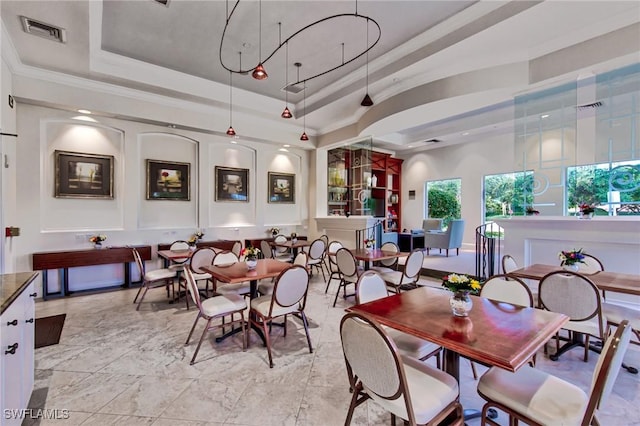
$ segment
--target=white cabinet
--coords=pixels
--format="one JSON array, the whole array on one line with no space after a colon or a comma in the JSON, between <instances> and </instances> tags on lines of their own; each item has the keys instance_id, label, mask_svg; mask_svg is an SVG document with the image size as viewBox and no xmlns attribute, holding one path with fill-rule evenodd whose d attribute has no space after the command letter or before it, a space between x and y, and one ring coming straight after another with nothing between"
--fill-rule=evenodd
<instances>
[{"instance_id":1,"label":"white cabinet","mask_svg":"<svg viewBox=\"0 0 640 426\"><path fill-rule=\"evenodd\" d=\"M22 421L22 409L26 409L33 389L34 377L34 346L35 298L34 283L32 282L21 293L5 310L0 317L0 379L1 383L0 394L0 425L4 426L15 425L20 425Z\"/></svg>"}]
</instances>

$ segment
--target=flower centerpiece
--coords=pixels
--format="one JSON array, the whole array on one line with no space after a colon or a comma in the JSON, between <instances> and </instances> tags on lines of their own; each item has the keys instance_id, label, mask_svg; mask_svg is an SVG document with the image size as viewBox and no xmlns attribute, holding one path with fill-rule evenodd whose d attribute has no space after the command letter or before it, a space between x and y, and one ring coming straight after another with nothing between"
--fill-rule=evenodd
<instances>
[{"instance_id":1,"label":"flower centerpiece","mask_svg":"<svg viewBox=\"0 0 640 426\"><path fill-rule=\"evenodd\" d=\"M579 269L579 263L585 263L584 259L583 248L577 250L575 249L566 251L562 251L557 255L561 262L560 264L564 269L573 271L577 272Z\"/></svg>"},{"instance_id":2,"label":"flower centerpiece","mask_svg":"<svg viewBox=\"0 0 640 426\"><path fill-rule=\"evenodd\" d=\"M595 206L590 204L584 203L582 203L578 205L579 211L579 217L585 219L590 219L593 215L595 211Z\"/></svg>"},{"instance_id":3,"label":"flower centerpiece","mask_svg":"<svg viewBox=\"0 0 640 426\"><path fill-rule=\"evenodd\" d=\"M463 274L457 274L453 273L443 277L443 281L442 286L448 289L453 293L450 299L450 304L453 315L458 316L467 317L472 307L473 303L469 295L469 293L477 294L481 288L480 281Z\"/></svg>"},{"instance_id":4,"label":"flower centerpiece","mask_svg":"<svg viewBox=\"0 0 640 426\"><path fill-rule=\"evenodd\" d=\"M99 234L92 236L89 238L89 242L93 243L95 248L102 248L102 244L101 243L107 239L106 235L102 234Z\"/></svg>"},{"instance_id":5,"label":"flower centerpiece","mask_svg":"<svg viewBox=\"0 0 640 426\"><path fill-rule=\"evenodd\" d=\"M366 249L371 249L375 248L375 244L376 242L374 238L370 237L371 238L364 239L364 245Z\"/></svg>"},{"instance_id":6,"label":"flower centerpiece","mask_svg":"<svg viewBox=\"0 0 640 426\"><path fill-rule=\"evenodd\" d=\"M250 246L246 246L248 247L243 248L240 254L244 257L246 265L247 265L248 269L254 269L257 265L257 258L261 251L256 247Z\"/></svg>"},{"instance_id":7,"label":"flower centerpiece","mask_svg":"<svg viewBox=\"0 0 640 426\"><path fill-rule=\"evenodd\" d=\"M197 242L203 238L205 234L204 233L202 230L198 229L189 239L188 242L191 246L195 246Z\"/></svg>"},{"instance_id":8,"label":"flower centerpiece","mask_svg":"<svg viewBox=\"0 0 640 426\"><path fill-rule=\"evenodd\" d=\"M274 237L280 233L280 229L277 227L271 227L268 232L270 232L273 237Z\"/></svg>"},{"instance_id":9,"label":"flower centerpiece","mask_svg":"<svg viewBox=\"0 0 640 426\"><path fill-rule=\"evenodd\" d=\"M298 242L297 241L297 234L296 232L292 232L290 235L291 241L294 243Z\"/></svg>"}]
</instances>

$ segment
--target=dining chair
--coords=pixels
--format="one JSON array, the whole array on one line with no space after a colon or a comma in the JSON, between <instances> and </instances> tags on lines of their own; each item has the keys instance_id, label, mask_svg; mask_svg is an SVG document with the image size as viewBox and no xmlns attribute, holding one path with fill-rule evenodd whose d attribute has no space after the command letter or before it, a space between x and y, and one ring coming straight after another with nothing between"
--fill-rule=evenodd
<instances>
[{"instance_id":1,"label":"dining chair","mask_svg":"<svg viewBox=\"0 0 640 426\"><path fill-rule=\"evenodd\" d=\"M489 409L496 408L508 414L510 425L514 425L521 421L526 424L547 425L600 425L595 413L605 404L613 388L625 353L629 344L631 330L627 321L622 321L615 334L607 339L593 374L589 395L574 384L527 365L514 372L495 367L490 368L479 380L477 390L479 395L488 402L483 406L482 425L500 426L486 415Z\"/></svg>"},{"instance_id":2,"label":"dining chair","mask_svg":"<svg viewBox=\"0 0 640 426\"><path fill-rule=\"evenodd\" d=\"M190 246L188 242L183 240L177 240L172 242L169 249L172 251L180 251L189 250ZM169 265L169 269L174 269L172 270L180 271L184 270L184 266L189 260L188 256L187 258L177 260L173 260L171 265Z\"/></svg>"},{"instance_id":3,"label":"dining chair","mask_svg":"<svg viewBox=\"0 0 640 426\"><path fill-rule=\"evenodd\" d=\"M214 294L223 294L221 295L236 294L246 296L250 294L250 282L232 283L224 283L217 281L214 276L212 280L213 284L213 290ZM234 252L228 251L224 251L217 253L213 260L213 265L220 266L231 265L238 262L239 259Z\"/></svg>"},{"instance_id":4,"label":"dining chair","mask_svg":"<svg viewBox=\"0 0 640 426\"><path fill-rule=\"evenodd\" d=\"M338 250L344 246L340 241L333 241L329 243L327 252L327 256L329 268L329 278L325 290L325 294L327 293L331 282L336 275L339 280L340 278L339 270L338 268L336 258L336 254Z\"/></svg>"},{"instance_id":5,"label":"dining chair","mask_svg":"<svg viewBox=\"0 0 640 426\"><path fill-rule=\"evenodd\" d=\"M510 280L514 278L507 274L509 274L514 271L520 268L516 260L510 255L506 254L501 258L502 274L506 275L505 279ZM533 285L527 284L531 292L534 302L534 307L539 306L538 297L538 288L533 288ZM524 283L529 283L528 279L526 282Z\"/></svg>"},{"instance_id":6,"label":"dining chair","mask_svg":"<svg viewBox=\"0 0 640 426\"><path fill-rule=\"evenodd\" d=\"M287 262L291 262L291 254L290 250L286 247L274 246L274 258L278 260ZM274 239L274 243L283 243L287 241L287 237L282 234L278 234Z\"/></svg>"},{"instance_id":7,"label":"dining chair","mask_svg":"<svg viewBox=\"0 0 640 426\"><path fill-rule=\"evenodd\" d=\"M385 259L378 261L376 266L371 267L370 269L382 273L393 272L397 270L398 266L398 257L390 259ZM396 253L400 252L398 245L393 242L389 242L382 243L381 250Z\"/></svg>"},{"instance_id":8,"label":"dining chair","mask_svg":"<svg viewBox=\"0 0 640 426\"><path fill-rule=\"evenodd\" d=\"M571 271L554 271L544 276L539 282L539 298L540 308L567 315L570 321L564 325L563 329L568 331L570 339L575 342L580 334L584 336L584 361L588 362L589 344L590 335L601 340L605 340L606 324L606 319L603 314L601 296L596 286L587 276ZM549 356L553 360L557 359L560 348L560 340L558 332L556 338L556 354Z\"/></svg>"},{"instance_id":9,"label":"dining chair","mask_svg":"<svg viewBox=\"0 0 640 426\"><path fill-rule=\"evenodd\" d=\"M610 334L610 329L613 327L619 327L623 320L627 320L632 331L636 335L636 340L631 340L631 344L640 345L640 312L639 310L603 301L602 306L603 313L607 321L607 334ZM637 369L634 367L626 367L631 373L633 369L637 374Z\"/></svg>"},{"instance_id":10,"label":"dining chair","mask_svg":"<svg viewBox=\"0 0 640 426\"><path fill-rule=\"evenodd\" d=\"M260 249L264 258L267 259L271 259L275 257L273 248L269 243L269 242L265 240L261 240L260 243Z\"/></svg>"},{"instance_id":11,"label":"dining chair","mask_svg":"<svg viewBox=\"0 0 640 426\"><path fill-rule=\"evenodd\" d=\"M583 253L583 263L578 262L576 265L578 265L578 272L584 274L588 275L602 271L604 271L604 266L602 262L596 257L587 253ZM601 292L603 299L606 299L606 291L601 289L600 293Z\"/></svg>"},{"instance_id":12,"label":"dining chair","mask_svg":"<svg viewBox=\"0 0 640 426\"><path fill-rule=\"evenodd\" d=\"M235 241L230 251L233 252L239 259L242 249L242 243L239 241Z\"/></svg>"},{"instance_id":13,"label":"dining chair","mask_svg":"<svg viewBox=\"0 0 640 426\"><path fill-rule=\"evenodd\" d=\"M132 248L133 257L138 268L140 276L142 280L142 284L135 296L133 303L137 301L139 296L141 297L137 303L136 310L139 310L141 304L148 290L153 288L164 287L167 289L167 294L169 294L169 285L171 288L171 298L175 298L175 292L174 281L177 276L177 271L169 268L158 269L147 272L145 266L139 253L136 248ZM140 294L142 290L142 296Z\"/></svg>"},{"instance_id":14,"label":"dining chair","mask_svg":"<svg viewBox=\"0 0 640 426\"><path fill-rule=\"evenodd\" d=\"M493 275L485 281L480 291L479 296L499 302L502 302L525 307L534 307L534 299L531 291L525 282L518 278L505 274ZM478 377L474 361L470 360L473 376L476 381ZM532 365L535 366L536 356L534 355L531 361Z\"/></svg>"},{"instance_id":15,"label":"dining chair","mask_svg":"<svg viewBox=\"0 0 640 426\"><path fill-rule=\"evenodd\" d=\"M334 300L333 307L335 307L341 287L343 290L343 297L345 298L356 294L347 294L346 289L347 285L351 284L355 285L359 277L363 270L357 265L356 260L351 251L343 247L336 252L336 261L339 272L340 280Z\"/></svg>"},{"instance_id":16,"label":"dining chair","mask_svg":"<svg viewBox=\"0 0 640 426\"><path fill-rule=\"evenodd\" d=\"M202 300L196 282L195 277L191 270L187 269L185 272L185 278L190 296L198 309L198 313L185 343L185 346L188 345L199 319L202 318L207 321L192 358L190 362L190 366L194 364L202 343L207 332L225 326L224 321L220 324L212 324L213 320L230 316L231 321L226 323L226 325L237 323L241 323L242 333L242 341L243 351L246 351L247 341L247 332L245 326L244 312L247 307L245 299L241 296L232 294L224 295L218 295ZM239 314L239 319L234 319L234 314Z\"/></svg>"},{"instance_id":17,"label":"dining chair","mask_svg":"<svg viewBox=\"0 0 640 426\"><path fill-rule=\"evenodd\" d=\"M326 248L325 241L319 238L312 242L309 248L308 255L308 259L307 263L310 268L311 274L314 268L321 271L323 277L323 281L327 281L326 280L324 269L325 265L324 263L324 259Z\"/></svg>"},{"instance_id":18,"label":"dining chair","mask_svg":"<svg viewBox=\"0 0 640 426\"><path fill-rule=\"evenodd\" d=\"M212 275L202 270L202 266L209 266L213 264L213 260L217 253L210 247L202 247L195 250L192 255L189 263L189 267L196 282L204 280L205 282L205 294L208 294L209 290L209 283L212 282Z\"/></svg>"},{"instance_id":19,"label":"dining chair","mask_svg":"<svg viewBox=\"0 0 640 426\"><path fill-rule=\"evenodd\" d=\"M418 338L412 335L388 327L382 326L389 337L393 340L401 354L415 358L423 361L433 356L436 356L437 368L441 368L441 356L442 348L438 345L432 342ZM388 288L385 282L377 271L370 270L364 272L357 281L355 295L357 304L365 303L371 301L381 299L389 296Z\"/></svg>"},{"instance_id":20,"label":"dining chair","mask_svg":"<svg viewBox=\"0 0 640 426\"><path fill-rule=\"evenodd\" d=\"M394 342L380 325L367 315L359 313L348 313L341 319L340 330L342 346L352 396L344 425L350 425L356 407L370 399L378 406L391 413L392 425L396 423L397 416L412 426L419 424L436 425L448 419L447 424L462 425L464 421L462 407L459 401L459 387L454 377L413 358L401 356Z\"/></svg>"},{"instance_id":21,"label":"dining chair","mask_svg":"<svg viewBox=\"0 0 640 426\"><path fill-rule=\"evenodd\" d=\"M275 276L274 278L268 281L264 281L264 280L259 283L257 287L257 291L260 296L265 295L272 294L276 278ZM296 256L292 264L292 265L296 265L303 266L308 271L307 261L308 255L304 252L299 252Z\"/></svg>"},{"instance_id":22,"label":"dining chair","mask_svg":"<svg viewBox=\"0 0 640 426\"><path fill-rule=\"evenodd\" d=\"M424 253L422 249L414 249L409 255L402 271L393 271L382 273L382 277L390 288L396 293L398 293L402 290L409 290L417 287L417 283L420 275L424 259Z\"/></svg>"},{"instance_id":23,"label":"dining chair","mask_svg":"<svg viewBox=\"0 0 640 426\"><path fill-rule=\"evenodd\" d=\"M324 234L317 238L321 239L324 243L325 251L323 255L323 262L324 266L328 273L329 273L328 254L329 243L329 239L328 235Z\"/></svg>"},{"instance_id":24,"label":"dining chair","mask_svg":"<svg viewBox=\"0 0 640 426\"><path fill-rule=\"evenodd\" d=\"M287 316L292 315L301 318L305 332L310 353L314 353L309 333L307 317L304 312L307 296L309 281L309 277L307 269L299 265L295 265L282 271L276 279L272 294L258 297L251 300L250 307L250 321L254 326L262 328L266 344L270 368L274 366L272 355L271 342L269 331L269 325L275 318L284 317L284 338L287 334Z\"/></svg>"}]
</instances>

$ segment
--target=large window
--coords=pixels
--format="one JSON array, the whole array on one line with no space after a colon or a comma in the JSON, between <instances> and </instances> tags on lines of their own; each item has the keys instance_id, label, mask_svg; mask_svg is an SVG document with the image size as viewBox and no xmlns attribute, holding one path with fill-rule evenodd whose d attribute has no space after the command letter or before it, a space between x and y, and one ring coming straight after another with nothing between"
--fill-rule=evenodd
<instances>
[{"instance_id":1,"label":"large window","mask_svg":"<svg viewBox=\"0 0 640 426\"><path fill-rule=\"evenodd\" d=\"M532 204L533 200L533 196L531 190L527 190L532 184L533 177L531 173L518 172L485 176L483 188L484 210L485 223L496 218L502 218L509 217L513 215L524 215L526 208Z\"/></svg>"},{"instance_id":2,"label":"large window","mask_svg":"<svg viewBox=\"0 0 640 426\"><path fill-rule=\"evenodd\" d=\"M444 227L453 219L459 219L461 216L461 179L449 179L447 180L439 180L426 182L425 189L426 196L425 217L438 218L442 218Z\"/></svg>"},{"instance_id":3,"label":"large window","mask_svg":"<svg viewBox=\"0 0 640 426\"><path fill-rule=\"evenodd\" d=\"M640 161L626 161L628 162L609 163L570 167L567 168L567 210L566 214L571 215L576 213L578 204L585 204L595 205L595 215L640 215Z\"/></svg>"}]
</instances>

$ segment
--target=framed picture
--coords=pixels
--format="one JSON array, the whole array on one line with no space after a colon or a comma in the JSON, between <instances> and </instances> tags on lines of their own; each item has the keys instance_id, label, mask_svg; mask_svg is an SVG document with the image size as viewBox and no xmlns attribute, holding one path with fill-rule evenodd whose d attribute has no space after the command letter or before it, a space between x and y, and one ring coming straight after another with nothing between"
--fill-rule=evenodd
<instances>
[{"instance_id":1,"label":"framed picture","mask_svg":"<svg viewBox=\"0 0 640 426\"><path fill-rule=\"evenodd\" d=\"M169 200L190 201L190 163L170 162L147 159L146 186L147 188L146 199L151 200Z\"/></svg>"},{"instance_id":2,"label":"framed picture","mask_svg":"<svg viewBox=\"0 0 640 426\"><path fill-rule=\"evenodd\" d=\"M54 154L55 170L55 186L54 193L56 198L89 198L114 199L113 187L114 157L109 155L88 154L55 150Z\"/></svg>"},{"instance_id":3,"label":"framed picture","mask_svg":"<svg viewBox=\"0 0 640 426\"><path fill-rule=\"evenodd\" d=\"M215 168L215 201L230 201L249 202L249 169L232 168L217 166Z\"/></svg>"},{"instance_id":4,"label":"framed picture","mask_svg":"<svg viewBox=\"0 0 640 426\"><path fill-rule=\"evenodd\" d=\"M268 203L295 203L295 174L286 174L282 173L268 172L268 180L269 184L268 199Z\"/></svg>"}]
</instances>

